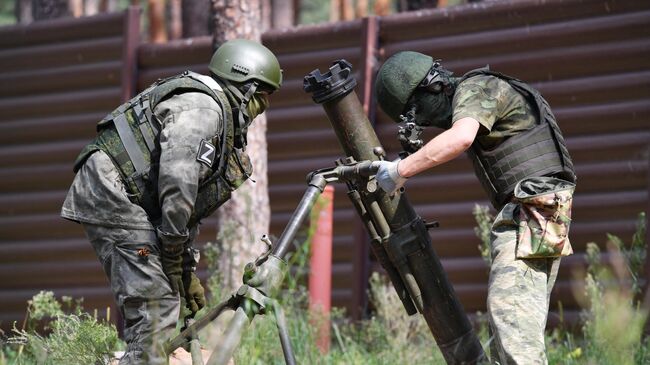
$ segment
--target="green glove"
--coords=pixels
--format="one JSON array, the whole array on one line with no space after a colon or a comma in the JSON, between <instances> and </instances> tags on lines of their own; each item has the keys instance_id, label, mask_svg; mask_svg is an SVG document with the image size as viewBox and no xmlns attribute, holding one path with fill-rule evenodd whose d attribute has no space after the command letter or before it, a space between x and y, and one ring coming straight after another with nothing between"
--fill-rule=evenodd
<instances>
[{"instance_id":1,"label":"green glove","mask_svg":"<svg viewBox=\"0 0 650 365\"><path fill-rule=\"evenodd\" d=\"M206 300L204 289L199 279L194 272L189 271L185 271L182 276L183 280L183 287L185 295L184 295L186 302L186 306L192 313L193 317L199 310L205 306Z\"/></svg>"},{"instance_id":2,"label":"green glove","mask_svg":"<svg viewBox=\"0 0 650 365\"><path fill-rule=\"evenodd\" d=\"M179 293L182 298L185 294L182 280L183 266L183 257L184 247L183 243L187 240L187 234L178 235L167 233L159 227L157 230L157 236L161 243L161 262L163 271L169 280L172 291L174 294Z\"/></svg>"},{"instance_id":3,"label":"green glove","mask_svg":"<svg viewBox=\"0 0 650 365\"><path fill-rule=\"evenodd\" d=\"M174 294L178 293L182 296L186 296L185 295L182 277L183 272L182 265L182 255L170 255L164 252L161 259L162 263L163 271L169 280L172 291Z\"/></svg>"}]
</instances>

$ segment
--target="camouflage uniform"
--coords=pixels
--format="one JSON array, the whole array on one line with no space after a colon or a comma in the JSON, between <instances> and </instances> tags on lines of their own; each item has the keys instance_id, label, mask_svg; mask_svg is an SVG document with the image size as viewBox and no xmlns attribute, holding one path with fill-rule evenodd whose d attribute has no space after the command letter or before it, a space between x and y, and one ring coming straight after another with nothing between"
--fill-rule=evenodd
<instances>
[{"instance_id":1,"label":"camouflage uniform","mask_svg":"<svg viewBox=\"0 0 650 365\"><path fill-rule=\"evenodd\" d=\"M490 271L487 306L492 337L491 356L493 361L500 364L546 364L544 334L551 291L556 279L561 257L573 253L568 238L574 184L554 177L532 177L521 180L516 186L513 198L499 212L492 227L491 236L491 248L492 264ZM536 123L536 114L531 105L505 81L493 76L480 75L464 80L457 86L452 105L454 122L465 117L472 117L480 123L480 128L476 141L486 150L498 145L506 138L532 128Z\"/></svg>"},{"instance_id":2,"label":"camouflage uniform","mask_svg":"<svg viewBox=\"0 0 650 365\"><path fill-rule=\"evenodd\" d=\"M175 95L159 103L152 112L162 124L160 135L160 154L158 184L159 199L162 212L160 227L154 227L143 208L131 202L120 174L106 153L98 151L91 155L77 174L65 200L61 213L62 217L81 223L110 281L112 290L124 320L124 336L129 348L119 364L164 364L168 361L160 345L175 327L180 311L179 295L173 292L161 265L161 246L170 241L185 243L185 269L194 270L199 253L190 246L198 228L188 229L187 225L193 212L199 184L211 175L211 167L196 160L202 140L209 140L220 132L222 120L221 107L211 96L198 92L187 92Z\"/></svg>"}]
</instances>

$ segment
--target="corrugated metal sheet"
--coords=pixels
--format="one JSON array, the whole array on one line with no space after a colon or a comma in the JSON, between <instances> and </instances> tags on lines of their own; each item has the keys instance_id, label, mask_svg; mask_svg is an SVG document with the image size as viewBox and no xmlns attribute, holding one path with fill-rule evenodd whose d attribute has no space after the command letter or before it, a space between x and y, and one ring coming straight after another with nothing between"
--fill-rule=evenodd
<instances>
[{"instance_id":1,"label":"corrugated metal sheet","mask_svg":"<svg viewBox=\"0 0 650 365\"><path fill-rule=\"evenodd\" d=\"M24 316L27 300L40 290L54 290L57 295L84 296L87 308L104 308L112 304L112 296L101 268L80 227L59 217L58 212L73 176L71 164L83 145L94 136L94 124L122 100L125 44L126 14L118 13L80 19L44 21L27 26L0 27L0 180L0 309L0 325L5 330Z\"/></svg>"},{"instance_id":2,"label":"corrugated metal sheet","mask_svg":"<svg viewBox=\"0 0 650 365\"><path fill-rule=\"evenodd\" d=\"M606 231L628 238L633 231L636 214L648 207L648 142L650 138L650 3L642 1L527 0L484 2L458 7L267 32L262 41L278 55L286 78L281 91L272 96L268 113L269 177L272 211L272 234L279 235L301 197L307 172L330 165L343 154L322 109L302 91L302 77L314 69L326 70L334 59L344 58L353 63L359 83L357 91L391 157L397 152L396 127L371 103L371 78L380 62L399 50L417 50L443 59L445 65L458 74L489 63L493 69L517 76L539 88L550 102L566 136L579 176L571 238L578 254L565 259L553 299L561 299L569 312L577 308L570 279L573 270L584 264L582 253L587 242L604 242ZM138 44L133 29L134 13L36 23L32 25L0 28L0 301L2 328L23 317L25 301L40 289L54 289L59 294L84 296L89 308L112 305L107 282L79 226L59 219L58 210L72 178L71 163L79 150L94 134L93 124L125 98L159 78L189 69L205 73L211 53L209 37L172 42L164 45ZM477 203L488 204L466 158L462 157L408 182L409 197L423 217L441 221L442 227L432 232L435 246L467 311L484 310L488 272L478 253L471 208ZM364 236L341 186L335 196L333 304L355 312L364 299L365 256ZM208 219L204 224L199 242L215 238L215 219Z\"/></svg>"}]
</instances>

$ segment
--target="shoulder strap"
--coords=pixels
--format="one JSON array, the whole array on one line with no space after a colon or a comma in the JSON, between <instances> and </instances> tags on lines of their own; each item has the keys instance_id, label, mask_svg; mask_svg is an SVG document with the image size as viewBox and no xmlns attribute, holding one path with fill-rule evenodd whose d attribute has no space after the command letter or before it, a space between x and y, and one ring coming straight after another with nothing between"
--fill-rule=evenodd
<instances>
[{"instance_id":1,"label":"shoulder strap","mask_svg":"<svg viewBox=\"0 0 650 365\"><path fill-rule=\"evenodd\" d=\"M222 154L216 173L220 174L224 172L233 145L234 131L227 117L233 114L228 100L221 86L218 82L211 77L189 71L185 71L187 76L205 85L212 91L211 95L218 100L222 111L222 125L221 152Z\"/></svg>"}]
</instances>

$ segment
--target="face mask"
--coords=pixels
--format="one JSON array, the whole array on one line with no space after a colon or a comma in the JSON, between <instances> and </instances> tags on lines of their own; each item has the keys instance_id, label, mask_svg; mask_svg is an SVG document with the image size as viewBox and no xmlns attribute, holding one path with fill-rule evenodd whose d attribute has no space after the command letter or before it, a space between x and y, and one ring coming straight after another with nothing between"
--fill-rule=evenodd
<instances>
[{"instance_id":1,"label":"face mask","mask_svg":"<svg viewBox=\"0 0 650 365\"><path fill-rule=\"evenodd\" d=\"M434 94L425 90L419 90L411 97L411 105L415 106L415 120L417 125L424 126L434 126L440 128L447 129L451 127L452 111L452 96L442 92L443 93Z\"/></svg>"},{"instance_id":2,"label":"face mask","mask_svg":"<svg viewBox=\"0 0 650 365\"><path fill-rule=\"evenodd\" d=\"M254 93L247 105L247 109L249 117L251 121L257 116L263 113L269 104L268 97L265 93Z\"/></svg>"}]
</instances>

